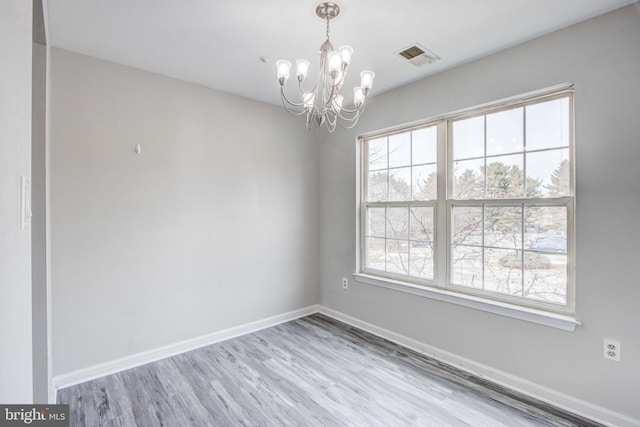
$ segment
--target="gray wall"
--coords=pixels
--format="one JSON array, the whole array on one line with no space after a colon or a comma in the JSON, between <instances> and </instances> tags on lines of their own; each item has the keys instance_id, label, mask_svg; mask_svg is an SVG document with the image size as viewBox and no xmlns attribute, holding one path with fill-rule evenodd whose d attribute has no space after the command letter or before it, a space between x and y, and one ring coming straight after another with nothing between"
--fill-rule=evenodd
<instances>
[{"instance_id":1,"label":"gray wall","mask_svg":"<svg viewBox=\"0 0 640 427\"><path fill-rule=\"evenodd\" d=\"M21 230L20 176L30 179L31 169L31 128L32 4L23 0L0 1L0 57L2 61L0 68L0 362L0 403L27 403L33 400L32 388L31 277L31 230Z\"/></svg>"},{"instance_id":2,"label":"gray wall","mask_svg":"<svg viewBox=\"0 0 640 427\"><path fill-rule=\"evenodd\" d=\"M320 144L320 265L319 280L323 305L438 348L620 413L640 419L640 373L640 288L638 284L640 252L640 227L637 220L640 209L640 155L638 105L640 98L640 13L638 5L633 5L373 98L362 120L354 130L327 135ZM568 81L575 81L577 196L577 318L585 324L571 333L458 306L354 282L348 291L341 290L341 277L355 272L355 264L355 139L358 134L433 116ZM622 360L619 364L602 358L603 336L621 340Z\"/></svg>"},{"instance_id":3,"label":"gray wall","mask_svg":"<svg viewBox=\"0 0 640 427\"><path fill-rule=\"evenodd\" d=\"M317 148L312 135L280 108L61 50L52 48L50 145L53 330L53 375L65 373L297 309L317 303ZM134 144L141 144L142 154L134 153Z\"/></svg>"}]
</instances>

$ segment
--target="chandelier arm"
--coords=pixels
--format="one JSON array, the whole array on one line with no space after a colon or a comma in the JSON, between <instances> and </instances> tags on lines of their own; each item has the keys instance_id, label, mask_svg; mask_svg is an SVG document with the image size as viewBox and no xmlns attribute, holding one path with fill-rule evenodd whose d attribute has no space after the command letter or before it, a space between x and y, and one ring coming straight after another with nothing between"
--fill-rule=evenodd
<instances>
[{"instance_id":1,"label":"chandelier arm","mask_svg":"<svg viewBox=\"0 0 640 427\"><path fill-rule=\"evenodd\" d=\"M337 123L337 120L330 123L331 122L327 122L327 128L329 131L330 132L334 132L337 126L336 126L338 122Z\"/></svg>"},{"instance_id":2,"label":"chandelier arm","mask_svg":"<svg viewBox=\"0 0 640 427\"><path fill-rule=\"evenodd\" d=\"M344 110L349 113L356 113L361 114L362 110L363 112L366 107L367 103L367 97L364 97L361 104L360 105L356 107L354 102L354 109L350 109L346 108Z\"/></svg>"},{"instance_id":3,"label":"chandelier arm","mask_svg":"<svg viewBox=\"0 0 640 427\"><path fill-rule=\"evenodd\" d=\"M330 114L327 115L327 125L326 125L329 132L334 132L338 125L343 128L349 129L353 127L353 125L351 126L347 126L342 123L340 119L339 113L335 111L330 111Z\"/></svg>"},{"instance_id":4,"label":"chandelier arm","mask_svg":"<svg viewBox=\"0 0 640 427\"><path fill-rule=\"evenodd\" d=\"M326 119L328 124L327 127L331 127L328 125L335 125L336 119L337 121L337 117L334 110L328 110L326 115Z\"/></svg>"},{"instance_id":5,"label":"chandelier arm","mask_svg":"<svg viewBox=\"0 0 640 427\"><path fill-rule=\"evenodd\" d=\"M282 94L287 102L292 106L299 107L305 109L304 92L300 91L298 91L298 98L301 102L295 102L289 99L284 91L283 90Z\"/></svg>"},{"instance_id":6,"label":"chandelier arm","mask_svg":"<svg viewBox=\"0 0 640 427\"><path fill-rule=\"evenodd\" d=\"M298 89L300 94L304 93L305 92L311 92L317 95L317 91L319 79L319 72L316 76L315 83L314 81L313 85L309 91L305 91L302 87L302 83L304 82L298 81Z\"/></svg>"},{"instance_id":7,"label":"chandelier arm","mask_svg":"<svg viewBox=\"0 0 640 427\"><path fill-rule=\"evenodd\" d=\"M346 129L352 129L358 123L359 117L358 115L354 120L347 125L343 124L343 122L338 121L338 126L339 124L341 128Z\"/></svg>"},{"instance_id":8,"label":"chandelier arm","mask_svg":"<svg viewBox=\"0 0 640 427\"><path fill-rule=\"evenodd\" d=\"M311 130L312 124L314 120L318 115L318 111L315 105L312 109L307 112L306 121L306 126L307 130Z\"/></svg>"},{"instance_id":9,"label":"chandelier arm","mask_svg":"<svg viewBox=\"0 0 640 427\"><path fill-rule=\"evenodd\" d=\"M296 103L292 102L288 99L284 93L284 92L281 88L281 99L284 107L290 114L294 115L299 116L305 113L307 111L304 109L301 111L296 111L288 107L290 106L297 106L299 107L304 105L304 103Z\"/></svg>"},{"instance_id":10,"label":"chandelier arm","mask_svg":"<svg viewBox=\"0 0 640 427\"><path fill-rule=\"evenodd\" d=\"M353 110L348 110L354 115L350 117L346 115L342 114L343 110L337 111L333 109L327 109L325 115L326 126L329 132L334 132L338 125L342 128L346 129L350 129L354 127L357 123L361 115L365 109L364 103L360 108Z\"/></svg>"},{"instance_id":11,"label":"chandelier arm","mask_svg":"<svg viewBox=\"0 0 640 427\"><path fill-rule=\"evenodd\" d=\"M359 115L347 120L342 119L344 118L337 118L336 120L336 124L345 129L350 129L354 127L357 123L359 119Z\"/></svg>"},{"instance_id":12,"label":"chandelier arm","mask_svg":"<svg viewBox=\"0 0 640 427\"><path fill-rule=\"evenodd\" d=\"M354 127L365 110L365 106L364 103L362 107L354 117L343 120L342 121L338 120L338 124L343 128L346 129L350 129ZM350 124L344 124L344 122L348 122Z\"/></svg>"},{"instance_id":13,"label":"chandelier arm","mask_svg":"<svg viewBox=\"0 0 640 427\"><path fill-rule=\"evenodd\" d=\"M361 116L357 115L349 118L345 118L344 116L338 116L335 120L341 124L341 127L346 127L344 123L348 124L356 122L359 118ZM349 128L353 126L349 126L348 128Z\"/></svg>"},{"instance_id":14,"label":"chandelier arm","mask_svg":"<svg viewBox=\"0 0 640 427\"><path fill-rule=\"evenodd\" d=\"M281 94L281 99L285 101L290 105L296 107L302 107L304 106L304 102L297 103L290 100L286 95L283 88L282 87L280 92Z\"/></svg>"},{"instance_id":15,"label":"chandelier arm","mask_svg":"<svg viewBox=\"0 0 640 427\"><path fill-rule=\"evenodd\" d=\"M343 116L339 116L336 121L342 128L349 129L353 128L357 123L361 115L362 114L359 114L352 117L347 118Z\"/></svg>"},{"instance_id":16,"label":"chandelier arm","mask_svg":"<svg viewBox=\"0 0 640 427\"><path fill-rule=\"evenodd\" d=\"M341 112L345 112L351 114L360 114L363 112L366 105L366 98L361 105L361 106L356 108L352 110L344 107L339 111Z\"/></svg>"},{"instance_id":17,"label":"chandelier arm","mask_svg":"<svg viewBox=\"0 0 640 427\"><path fill-rule=\"evenodd\" d=\"M342 87L346 79L347 72L348 68L348 64L343 66L340 79L335 81L335 87Z\"/></svg>"},{"instance_id":18,"label":"chandelier arm","mask_svg":"<svg viewBox=\"0 0 640 427\"><path fill-rule=\"evenodd\" d=\"M331 90L329 92L328 87L325 86L325 90L323 92L323 98L322 103L323 109L331 110L335 109L333 107L333 99L335 94L336 96L336 89L335 91L336 86L334 85L329 84L328 86L329 86ZM330 107L332 108L327 108Z\"/></svg>"}]
</instances>

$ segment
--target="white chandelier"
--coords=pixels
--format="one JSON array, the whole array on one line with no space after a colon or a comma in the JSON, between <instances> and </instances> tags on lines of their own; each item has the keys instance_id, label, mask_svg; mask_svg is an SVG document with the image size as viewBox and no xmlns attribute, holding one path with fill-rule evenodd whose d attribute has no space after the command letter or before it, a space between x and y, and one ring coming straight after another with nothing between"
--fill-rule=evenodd
<instances>
[{"instance_id":1,"label":"white chandelier","mask_svg":"<svg viewBox=\"0 0 640 427\"><path fill-rule=\"evenodd\" d=\"M367 96L371 89L375 73L371 71L361 71L361 86L353 88L353 110L343 106L344 98L340 93L346 77L353 50L350 46L343 46L335 51L329 39L330 20L338 16L340 9L335 3L327 2L318 5L316 9L317 16L326 20L326 41L320 46L320 63L316 80L309 90L302 89L308 72L310 63L307 59L297 59L298 102L292 101L285 95L284 87L289 77L291 66L291 62L287 60L280 60L276 62L277 74L282 102L287 111L295 115L306 115L306 128L310 130L314 122L321 126L325 124L331 133L335 130L337 124L345 128L352 128L357 122L365 108Z\"/></svg>"}]
</instances>

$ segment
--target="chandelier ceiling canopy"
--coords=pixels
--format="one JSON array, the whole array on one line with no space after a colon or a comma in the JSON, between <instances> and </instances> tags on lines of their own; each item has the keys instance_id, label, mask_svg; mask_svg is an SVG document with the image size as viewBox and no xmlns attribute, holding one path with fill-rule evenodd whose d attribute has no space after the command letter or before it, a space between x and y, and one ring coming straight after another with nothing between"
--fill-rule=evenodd
<instances>
[{"instance_id":1,"label":"chandelier ceiling canopy","mask_svg":"<svg viewBox=\"0 0 640 427\"><path fill-rule=\"evenodd\" d=\"M345 101L344 96L340 92L345 81L353 50L350 46L342 46L335 50L330 40L330 20L339 15L340 9L336 3L326 2L318 5L316 9L316 15L322 19L326 20L326 40L319 48L320 62L315 81L311 85L306 81L309 70L310 62L304 58L296 60L297 100L291 100L285 93L285 85L289 78L291 67L291 62L287 60L278 60L276 64L277 78L280 85L280 93L283 104L288 111L295 115L305 116L307 129L311 129L314 124L320 126L325 125L330 132L334 131L337 125L347 128L353 128L365 109L367 97L370 92L375 74L373 71L362 71L360 86L353 88L352 109L343 105Z\"/></svg>"}]
</instances>

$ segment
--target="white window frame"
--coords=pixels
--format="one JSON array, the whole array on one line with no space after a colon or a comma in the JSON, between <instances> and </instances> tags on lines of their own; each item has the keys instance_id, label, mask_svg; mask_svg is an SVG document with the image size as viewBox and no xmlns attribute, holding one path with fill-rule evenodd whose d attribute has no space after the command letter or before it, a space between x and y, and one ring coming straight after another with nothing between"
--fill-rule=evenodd
<instances>
[{"instance_id":1,"label":"white window frame","mask_svg":"<svg viewBox=\"0 0 640 427\"><path fill-rule=\"evenodd\" d=\"M567 83L489 103L425 120L362 135L357 138L357 228L356 281L495 313L569 331L581 324L575 317L575 157L573 83ZM535 103L548 101L569 96L570 118L571 122L569 127L570 195L556 198L545 198L454 200L449 197L451 189L447 187L453 176L453 156L448 156L452 149L448 135L453 121L497 112ZM452 208L457 206L487 204L492 205L521 205L524 201L525 205L556 206L567 206L567 272L566 305L562 305L522 298L451 284L450 256L452 248L450 224ZM433 202L366 202L368 171L366 141L423 128L437 125L437 200ZM434 280L426 280L374 270L368 270L365 265L366 253L366 206L389 206L391 203L405 206L434 205Z\"/></svg>"}]
</instances>

